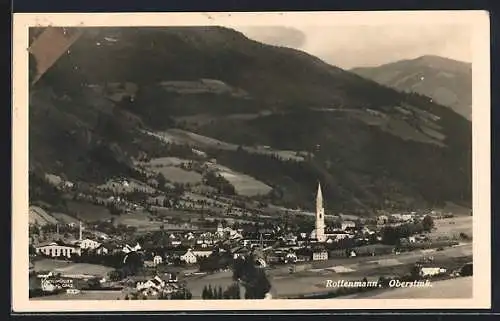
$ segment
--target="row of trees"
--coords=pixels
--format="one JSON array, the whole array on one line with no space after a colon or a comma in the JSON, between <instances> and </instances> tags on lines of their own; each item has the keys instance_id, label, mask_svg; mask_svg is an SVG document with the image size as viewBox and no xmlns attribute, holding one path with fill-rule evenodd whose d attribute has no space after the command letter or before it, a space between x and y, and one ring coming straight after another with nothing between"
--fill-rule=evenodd
<instances>
[{"instance_id":1,"label":"row of trees","mask_svg":"<svg viewBox=\"0 0 500 321\"><path fill-rule=\"evenodd\" d=\"M223 291L221 286L217 287L213 287L210 285L204 287L202 293L202 298L203 300L232 299L240 299L240 291L239 287L237 283L233 283L224 291Z\"/></svg>"},{"instance_id":2,"label":"row of trees","mask_svg":"<svg viewBox=\"0 0 500 321\"><path fill-rule=\"evenodd\" d=\"M381 231L382 237L382 244L395 245L399 244L400 239L409 237L413 235L431 231L434 226L434 222L431 216L425 216L422 222L405 224L398 226L387 226L383 227Z\"/></svg>"}]
</instances>

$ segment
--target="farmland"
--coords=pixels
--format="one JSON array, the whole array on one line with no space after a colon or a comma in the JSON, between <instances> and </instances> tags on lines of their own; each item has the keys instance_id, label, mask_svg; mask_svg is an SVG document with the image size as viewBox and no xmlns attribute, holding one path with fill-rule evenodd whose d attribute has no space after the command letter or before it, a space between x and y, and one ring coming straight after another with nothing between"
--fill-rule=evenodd
<instances>
[{"instance_id":1,"label":"farmland","mask_svg":"<svg viewBox=\"0 0 500 321\"><path fill-rule=\"evenodd\" d=\"M107 220L114 217L109 211L106 207L96 205L86 202L76 201L70 200L72 201L67 201L68 210L84 221L88 221Z\"/></svg>"},{"instance_id":2,"label":"farmland","mask_svg":"<svg viewBox=\"0 0 500 321\"><path fill-rule=\"evenodd\" d=\"M434 222L435 226L435 230L430 233L429 237L432 239L436 239L444 237L458 237L460 233L466 233L469 237L472 236L473 218L472 216L462 216L460 217L452 217L454 218L435 220Z\"/></svg>"},{"instance_id":3,"label":"farmland","mask_svg":"<svg viewBox=\"0 0 500 321\"><path fill-rule=\"evenodd\" d=\"M32 224L46 225L47 224L56 224L57 220L46 212L46 211L39 207L35 206L31 206L29 210L29 223Z\"/></svg>"},{"instance_id":4,"label":"farmland","mask_svg":"<svg viewBox=\"0 0 500 321\"><path fill-rule=\"evenodd\" d=\"M270 192L272 188L265 184L248 175L243 174L232 170L230 168L219 165L214 165L219 173L220 174L235 187L236 193L243 196L249 196L262 195L266 194Z\"/></svg>"},{"instance_id":5,"label":"farmland","mask_svg":"<svg viewBox=\"0 0 500 321\"><path fill-rule=\"evenodd\" d=\"M342 299L360 298L379 299L396 299L403 298L407 299L418 298L447 298L451 299L466 298L472 297L472 293L473 277L462 277L460 278L452 279L433 282L431 287L424 287L402 288L361 293L342 297Z\"/></svg>"},{"instance_id":6,"label":"farmland","mask_svg":"<svg viewBox=\"0 0 500 321\"><path fill-rule=\"evenodd\" d=\"M304 271L289 274L287 266L267 271L273 287L271 291L274 298L292 297L304 294L331 291L325 285L326 280L358 280L365 277L369 280L377 280L382 275L388 276L405 274L409 272L412 265L424 256L429 255L429 251L417 251L400 254L396 256L392 255L383 255L376 257L362 257L335 259L326 261L312 262L312 268L308 267ZM472 244L465 244L459 246L447 248L439 252L431 251L436 263L456 268L469 261L472 255ZM189 288L192 289L193 298L199 298L204 285L209 284L225 286L232 282L231 273L227 272L222 272L211 275L204 276L187 280Z\"/></svg>"},{"instance_id":7,"label":"farmland","mask_svg":"<svg viewBox=\"0 0 500 321\"><path fill-rule=\"evenodd\" d=\"M107 276L108 272L114 269L101 265L82 263L75 263L67 261L48 259L41 259L33 262L35 271L50 271L59 272L63 274L84 274L95 275L103 277Z\"/></svg>"}]
</instances>

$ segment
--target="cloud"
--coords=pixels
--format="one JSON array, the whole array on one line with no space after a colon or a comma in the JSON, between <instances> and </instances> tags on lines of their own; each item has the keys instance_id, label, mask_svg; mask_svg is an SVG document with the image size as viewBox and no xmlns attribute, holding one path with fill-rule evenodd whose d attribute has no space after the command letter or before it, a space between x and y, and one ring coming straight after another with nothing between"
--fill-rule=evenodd
<instances>
[{"instance_id":1,"label":"cloud","mask_svg":"<svg viewBox=\"0 0 500 321\"><path fill-rule=\"evenodd\" d=\"M465 25L442 25L408 24L406 25L384 25L376 26L358 25L336 26L311 26L298 28L292 27L260 27L240 28L238 29L250 38L269 44L285 46L302 50L314 55L329 63L346 69L363 66L373 66L405 59L410 59L425 55L435 55L471 62L470 37L469 28Z\"/></svg>"}]
</instances>

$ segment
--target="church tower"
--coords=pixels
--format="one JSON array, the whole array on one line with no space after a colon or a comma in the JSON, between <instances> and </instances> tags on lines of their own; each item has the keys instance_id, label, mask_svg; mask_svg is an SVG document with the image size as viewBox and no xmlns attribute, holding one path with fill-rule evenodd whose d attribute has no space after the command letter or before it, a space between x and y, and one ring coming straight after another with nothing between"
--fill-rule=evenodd
<instances>
[{"instance_id":1,"label":"church tower","mask_svg":"<svg viewBox=\"0 0 500 321\"><path fill-rule=\"evenodd\" d=\"M324 212L322 191L320 183L318 183L318 188L316 202L316 222L315 224L316 238L318 242L326 242L325 229Z\"/></svg>"}]
</instances>

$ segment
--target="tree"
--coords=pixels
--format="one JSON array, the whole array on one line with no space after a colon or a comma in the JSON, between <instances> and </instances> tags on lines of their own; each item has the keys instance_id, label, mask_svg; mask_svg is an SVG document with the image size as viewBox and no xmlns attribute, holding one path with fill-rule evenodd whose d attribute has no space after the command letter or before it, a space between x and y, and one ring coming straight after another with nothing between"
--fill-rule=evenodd
<instances>
[{"instance_id":1,"label":"tree","mask_svg":"<svg viewBox=\"0 0 500 321\"><path fill-rule=\"evenodd\" d=\"M158 188L161 190L164 190L165 186L165 185L167 182L166 178L165 177L162 173L159 173L157 177L158 184Z\"/></svg>"},{"instance_id":2,"label":"tree","mask_svg":"<svg viewBox=\"0 0 500 321\"><path fill-rule=\"evenodd\" d=\"M221 286L218 287L217 295L217 299L223 299L223 291Z\"/></svg>"},{"instance_id":3,"label":"tree","mask_svg":"<svg viewBox=\"0 0 500 321\"><path fill-rule=\"evenodd\" d=\"M233 268L233 280L242 282L242 283L245 288L245 299L263 299L272 287L263 269L257 268L255 265L255 258L251 255L244 258L240 258L235 260Z\"/></svg>"},{"instance_id":4,"label":"tree","mask_svg":"<svg viewBox=\"0 0 500 321\"><path fill-rule=\"evenodd\" d=\"M123 272L120 270L113 270L108 273L108 278L109 276L110 281L118 281L122 279L123 277Z\"/></svg>"},{"instance_id":5,"label":"tree","mask_svg":"<svg viewBox=\"0 0 500 321\"><path fill-rule=\"evenodd\" d=\"M208 299L208 290L206 285L205 285L202 291L202 299L204 300Z\"/></svg>"},{"instance_id":6,"label":"tree","mask_svg":"<svg viewBox=\"0 0 500 321\"><path fill-rule=\"evenodd\" d=\"M434 226L434 221L432 217L428 215L426 215L422 221L423 229L428 232L431 231Z\"/></svg>"},{"instance_id":7,"label":"tree","mask_svg":"<svg viewBox=\"0 0 500 321\"><path fill-rule=\"evenodd\" d=\"M207 291L207 299L213 299L214 297L214 292L211 286L212 285L209 285Z\"/></svg>"}]
</instances>

